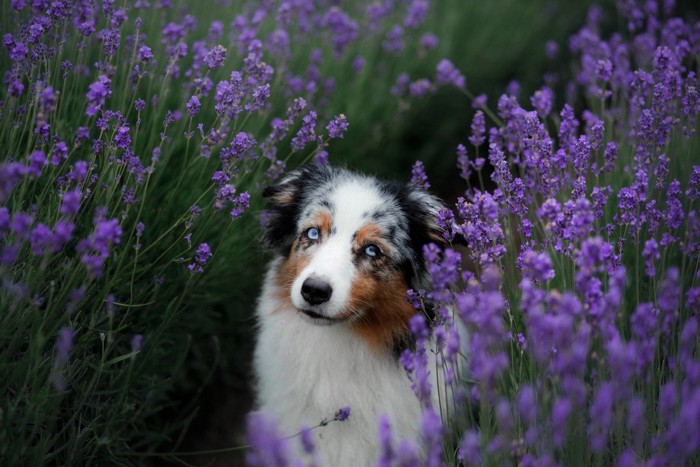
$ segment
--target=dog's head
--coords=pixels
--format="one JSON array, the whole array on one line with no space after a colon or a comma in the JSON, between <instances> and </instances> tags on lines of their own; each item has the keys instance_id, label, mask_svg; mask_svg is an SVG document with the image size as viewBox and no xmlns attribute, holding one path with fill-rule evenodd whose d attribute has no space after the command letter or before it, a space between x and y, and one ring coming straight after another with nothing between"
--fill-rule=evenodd
<instances>
[{"instance_id":1,"label":"dog's head","mask_svg":"<svg viewBox=\"0 0 700 467\"><path fill-rule=\"evenodd\" d=\"M388 344L407 329L407 324L414 311L405 300L407 288L420 288L425 278L425 265L422 256L422 245L431 242L444 243L442 232L435 220L437 212L443 205L437 198L411 185L382 181L343 169L326 166L305 166L285 177L280 184L267 188L263 194L272 202L265 233L265 243L284 257L277 273L277 284L283 299L288 301L314 324L331 324L347 322L373 345Z\"/></svg>"}]
</instances>

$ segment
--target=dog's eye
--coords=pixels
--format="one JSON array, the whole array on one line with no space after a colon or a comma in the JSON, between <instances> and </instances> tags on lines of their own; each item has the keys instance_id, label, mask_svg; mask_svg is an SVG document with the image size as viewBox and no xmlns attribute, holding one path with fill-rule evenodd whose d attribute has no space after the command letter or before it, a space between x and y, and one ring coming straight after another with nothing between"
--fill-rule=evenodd
<instances>
[{"instance_id":1,"label":"dog's eye","mask_svg":"<svg viewBox=\"0 0 700 467\"><path fill-rule=\"evenodd\" d=\"M306 237L310 239L311 240L318 240L320 236L320 233L318 228L312 227L306 231Z\"/></svg>"},{"instance_id":2,"label":"dog's eye","mask_svg":"<svg viewBox=\"0 0 700 467\"><path fill-rule=\"evenodd\" d=\"M374 258L379 257L381 254L379 247L373 244L372 244L365 247L364 252L368 257Z\"/></svg>"}]
</instances>

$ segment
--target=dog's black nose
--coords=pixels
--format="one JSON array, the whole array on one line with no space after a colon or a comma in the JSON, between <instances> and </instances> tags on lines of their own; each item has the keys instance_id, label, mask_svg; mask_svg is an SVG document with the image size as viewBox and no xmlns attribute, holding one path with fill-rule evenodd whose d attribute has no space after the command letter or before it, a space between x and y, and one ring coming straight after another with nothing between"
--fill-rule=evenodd
<instances>
[{"instance_id":1,"label":"dog's black nose","mask_svg":"<svg viewBox=\"0 0 700 467\"><path fill-rule=\"evenodd\" d=\"M332 288L328 283L313 277L309 277L303 282L301 289L301 295L310 305L318 305L328 301L332 294Z\"/></svg>"}]
</instances>

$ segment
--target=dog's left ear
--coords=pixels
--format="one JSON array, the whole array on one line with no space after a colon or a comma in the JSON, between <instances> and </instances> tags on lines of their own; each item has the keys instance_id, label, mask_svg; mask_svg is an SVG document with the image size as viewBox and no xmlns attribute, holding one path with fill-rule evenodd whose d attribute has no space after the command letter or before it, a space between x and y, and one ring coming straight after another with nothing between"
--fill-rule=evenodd
<instances>
[{"instance_id":1,"label":"dog's left ear","mask_svg":"<svg viewBox=\"0 0 700 467\"><path fill-rule=\"evenodd\" d=\"M432 242L444 247L448 242L444 234L444 229L438 225L437 218L440 211L446 207L445 203L437 197L417 187L411 187L408 197L409 206L408 213L413 237L421 240L423 244Z\"/></svg>"}]
</instances>

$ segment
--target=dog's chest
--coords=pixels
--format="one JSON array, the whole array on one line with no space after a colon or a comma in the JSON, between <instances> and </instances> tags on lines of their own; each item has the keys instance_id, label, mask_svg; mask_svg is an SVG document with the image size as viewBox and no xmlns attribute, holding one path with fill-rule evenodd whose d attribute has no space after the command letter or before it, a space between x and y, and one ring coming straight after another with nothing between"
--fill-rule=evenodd
<instances>
[{"instance_id":1,"label":"dog's chest","mask_svg":"<svg viewBox=\"0 0 700 467\"><path fill-rule=\"evenodd\" d=\"M415 438L421 412L420 405L412 391L406 373L391 355L378 355L369 348L344 325L326 326L313 326L296 316L294 310L279 310L266 315L261 309L261 327L255 359L259 387L258 392L261 408L273 412L288 433L293 434L302 426L315 426L324 419L331 419L340 408L350 407L351 413L349 420L318 429L320 449L329 453L346 451L351 446L356 450L363 450L369 458L377 454L377 423L381 414L387 415L391 421L398 438Z\"/></svg>"}]
</instances>

